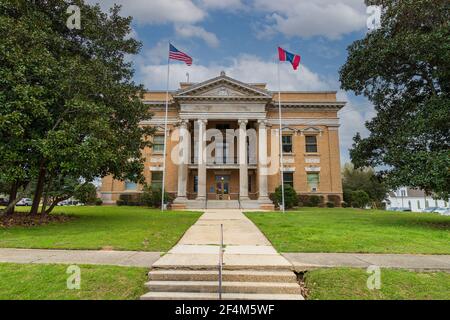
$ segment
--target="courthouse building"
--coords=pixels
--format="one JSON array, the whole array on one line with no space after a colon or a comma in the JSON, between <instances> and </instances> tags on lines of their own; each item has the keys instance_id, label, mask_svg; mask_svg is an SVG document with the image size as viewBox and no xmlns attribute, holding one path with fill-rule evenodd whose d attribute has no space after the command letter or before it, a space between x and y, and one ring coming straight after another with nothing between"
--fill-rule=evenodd
<instances>
[{"instance_id":1,"label":"courthouse building","mask_svg":"<svg viewBox=\"0 0 450 320\"><path fill-rule=\"evenodd\" d=\"M152 137L153 147L144 150L146 159L144 175L148 183L156 187L161 187L163 172L163 157L166 156L166 169L165 188L175 199L172 207L177 208L252 208L272 209L273 205L270 196L281 183L280 177L278 92L268 91L265 83L245 83L229 77L223 71L218 77L199 83L180 83L180 90L169 92L167 152L164 156L164 123L166 91L150 91L145 94L144 102L154 114L151 120L141 124L157 127L157 133ZM342 199L342 189L340 169L339 138L338 130L339 126L338 111L346 104L336 100L336 92L315 92L298 91L294 92L281 92L283 169L284 183L292 186L299 195L316 195L323 196L324 201L332 201L339 204ZM105 177L102 182L101 192L104 203L114 204L121 194L141 193L142 186L131 182L114 180L110 177Z\"/></svg>"}]
</instances>

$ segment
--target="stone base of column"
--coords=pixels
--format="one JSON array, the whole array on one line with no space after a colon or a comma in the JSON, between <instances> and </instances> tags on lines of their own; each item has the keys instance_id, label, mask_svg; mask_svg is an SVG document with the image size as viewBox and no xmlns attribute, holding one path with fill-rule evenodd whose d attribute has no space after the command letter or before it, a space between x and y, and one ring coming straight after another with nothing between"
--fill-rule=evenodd
<instances>
[{"instance_id":1,"label":"stone base of column","mask_svg":"<svg viewBox=\"0 0 450 320\"><path fill-rule=\"evenodd\" d=\"M186 207L187 198L185 197L177 197L174 201L171 206L173 210L182 210L186 209L187 205Z\"/></svg>"}]
</instances>

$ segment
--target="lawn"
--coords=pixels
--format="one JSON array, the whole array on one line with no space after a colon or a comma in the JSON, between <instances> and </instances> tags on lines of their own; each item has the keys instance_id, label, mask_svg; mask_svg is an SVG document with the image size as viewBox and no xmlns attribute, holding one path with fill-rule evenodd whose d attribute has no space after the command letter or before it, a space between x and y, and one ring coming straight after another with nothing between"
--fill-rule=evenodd
<instances>
[{"instance_id":1,"label":"lawn","mask_svg":"<svg viewBox=\"0 0 450 320\"><path fill-rule=\"evenodd\" d=\"M54 223L47 225L29 228L19 227L0 229L0 247L15 248L88 249L136 250L147 251L168 251L181 237L184 233L199 217L201 213L191 212L167 211L163 213L159 210L139 207L118 207L110 206L88 207L57 207L54 214L63 213L75 215L76 219L63 223Z\"/></svg>"},{"instance_id":2,"label":"lawn","mask_svg":"<svg viewBox=\"0 0 450 320\"><path fill-rule=\"evenodd\" d=\"M287 212L283 214L278 212L264 213L245 213L260 229L268 238L279 252L346 252L369 253L400 253L423 254L450 254L450 217L441 216L434 214L395 213L387 211L334 208L303 208L297 211Z\"/></svg>"},{"instance_id":3,"label":"lawn","mask_svg":"<svg viewBox=\"0 0 450 320\"><path fill-rule=\"evenodd\" d=\"M402 270L381 269L381 285L380 290L369 290L367 287L367 280L369 276L364 269L336 268L330 269L321 269L307 272L304 279L306 286L309 289L308 300L352 300L359 299L364 300L368 299L373 300L411 300L415 299L428 300L450 299L450 274L445 272L419 273Z\"/></svg>"},{"instance_id":4,"label":"lawn","mask_svg":"<svg viewBox=\"0 0 450 320\"><path fill-rule=\"evenodd\" d=\"M75 289L69 290L67 287L67 279L71 274L66 273L68 265L60 265L12 264L0 263L0 300L77 300L81 299L86 300L136 300L147 291L144 286L147 276L148 269L144 268L80 265L80 290Z\"/></svg>"}]
</instances>

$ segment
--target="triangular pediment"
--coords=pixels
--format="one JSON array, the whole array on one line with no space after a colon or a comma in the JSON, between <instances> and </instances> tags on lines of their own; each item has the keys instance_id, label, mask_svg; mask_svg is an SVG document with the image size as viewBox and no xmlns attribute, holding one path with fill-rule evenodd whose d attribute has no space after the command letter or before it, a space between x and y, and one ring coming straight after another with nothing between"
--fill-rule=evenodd
<instances>
[{"instance_id":1,"label":"triangular pediment","mask_svg":"<svg viewBox=\"0 0 450 320\"><path fill-rule=\"evenodd\" d=\"M221 99L232 98L262 98L271 99L271 94L267 91L231 78L223 74L220 76L178 91L174 98L217 98Z\"/></svg>"}]
</instances>

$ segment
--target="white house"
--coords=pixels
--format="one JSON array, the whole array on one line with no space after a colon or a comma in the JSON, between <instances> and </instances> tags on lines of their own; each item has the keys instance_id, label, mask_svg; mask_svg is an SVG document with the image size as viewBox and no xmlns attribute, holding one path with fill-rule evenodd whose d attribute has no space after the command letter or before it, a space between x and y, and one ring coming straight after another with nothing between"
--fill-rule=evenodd
<instances>
[{"instance_id":1,"label":"white house","mask_svg":"<svg viewBox=\"0 0 450 320\"><path fill-rule=\"evenodd\" d=\"M449 199L443 200L436 200L431 196L427 196L423 190L408 188L410 187L403 187L394 191L390 191L387 198L386 203L387 209L394 208L408 208L415 212L420 212L427 208L434 207L445 208L449 208Z\"/></svg>"}]
</instances>

